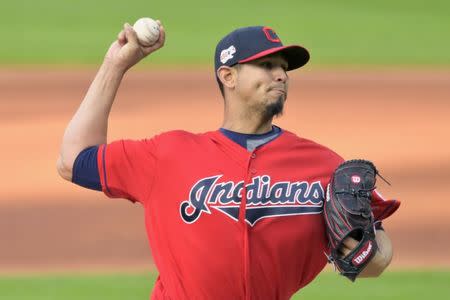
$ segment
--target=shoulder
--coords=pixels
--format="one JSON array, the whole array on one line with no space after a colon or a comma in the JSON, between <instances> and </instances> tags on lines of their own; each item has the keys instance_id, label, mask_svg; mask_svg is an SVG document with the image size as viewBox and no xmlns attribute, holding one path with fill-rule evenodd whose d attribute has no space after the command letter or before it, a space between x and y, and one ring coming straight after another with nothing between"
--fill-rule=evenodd
<instances>
[{"instance_id":1,"label":"shoulder","mask_svg":"<svg viewBox=\"0 0 450 300\"><path fill-rule=\"evenodd\" d=\"M151 152L165 152L168 150L179 151L184 149L191 144L198 144L202 142L209 141L212 139L208 136L213 132L199 133L194 133L182 130L173 130L155 134L146 138L136 139L123 139L114 141L106 145L101 145L108 147L109 151L116 149L127 152L135 150Z\"/></svg>"},{"instance_id":2,"label":"shoulder","mask_svg":"<svg viewBox=\"0 0 450 300\"><path fill-rule=\"evenodd\" d=\"M171 130L173 131L169 131L158 134L153 137L154 141L160 143L173 143L177 144L178 143L197 142L208 139L208 136L213 132L197 133L193 133L188 131L182 130Z\"/></svg>"},{"instance_id":3,"label":"shoulder","mask_svg":"<svg viewBox=\"0 0 450 300\"><path fill-rule=\"evenodd\" d=\"M154 136L150 139L160 153L170 153L183 151L187 151L193 148L202 148L198 146L204 146L211 142L211 137L213 134L213 132L198 133L193 133L188 131L182 130L173 130L158 134Z\"/></svg>"},{"instance_id":4,"label":"shoulder","mask_svg":"<svg viewBox=\"0 0 450 300\"><path fill-rule=\"evenodd\" d=\"M293 150L298 150L310 152L319 157L325 159L332 165L338 165L344 161L343 157L331 149L310 139L305 138L301 137L294 133L283 129L283 134L286 141L290 145L295 149Z\"/></svg>"}]
</instances>

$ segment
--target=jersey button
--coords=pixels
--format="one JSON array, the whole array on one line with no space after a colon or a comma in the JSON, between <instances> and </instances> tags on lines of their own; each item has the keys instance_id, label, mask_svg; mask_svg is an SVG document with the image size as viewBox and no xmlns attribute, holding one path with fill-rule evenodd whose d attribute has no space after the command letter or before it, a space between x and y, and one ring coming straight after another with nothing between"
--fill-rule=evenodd
<instances>
[{"instance_id":1,"label":"jersey button","mask_svg":"<svg viewBox=\"0 0 450 300\"><path fill-rule=\"evenodd\" d=\"M255 169L251 169L250 172L251 174L255 174L256 172L256 170Z\"/></svg>"},{"instance_id":2,"label":"jersey button","mask_svg":"<svg viewBox=\"0 0 450 300\"><path fill-rule=\"evenodd\" d=\"M254 153L252 153L251 157L252 159L256 158L256 154Z\"/></svg>"}]
</instances>

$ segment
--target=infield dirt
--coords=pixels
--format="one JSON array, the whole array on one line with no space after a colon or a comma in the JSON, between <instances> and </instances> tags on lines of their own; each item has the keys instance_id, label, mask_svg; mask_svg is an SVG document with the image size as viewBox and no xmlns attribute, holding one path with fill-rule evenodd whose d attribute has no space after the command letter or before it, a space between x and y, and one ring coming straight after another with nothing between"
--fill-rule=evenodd
<instances>
[{"instance_id":1,"label":"infield dirt","mask_svg":"<svg viewBox=\"0 0 450 300\"><path fill-rule=\"evenodd\" d=\"M445 193L450 183L449 119L450 111L450 71L393 71L299 71L291 75L291 86L284 116L276 120L275 124L325 145L347 158L364 158L372 160L393 185L390 187L379 181L379 188L387 198L397 198L403 201L399 211L384 224L393 241L395 249L393 267L450 267L450 204ZM99 269L147 268L151 266L151 256L145 235L142 208L124 200L111 200L97 192L85 190L63 181L56 173L55 165L64 128L81 101L96 70L57 71L53 70L4 70L0 71L0 132L1 138L0 207L0 272L90 268ZM222 111L222 100L211 71L138 71L129 72L119 92L110 117L110 141L120 138L143 138L166 130L181 129L196 132L212 130L221 127Z\"/></svg>"}]
</instances>

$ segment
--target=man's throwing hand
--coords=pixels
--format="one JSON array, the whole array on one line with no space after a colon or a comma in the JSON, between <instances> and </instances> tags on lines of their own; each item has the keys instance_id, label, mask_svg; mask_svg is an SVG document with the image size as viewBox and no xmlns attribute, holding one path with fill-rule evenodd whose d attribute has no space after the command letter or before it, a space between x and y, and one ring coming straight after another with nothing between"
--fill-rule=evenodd
<instances>
[{"instance_id":1,"label":"man's throwing hand","mask_svg":"<svg viewBox=\"0 0 450 300\"><path fill-rule=\"evenodd\" d=\"M163 46L165 42L165 31L159 19L157 22L160 29L160 34L158 39L155 44L146 47L141 45L138 41L137 35L133 28L129 23L125 23L122 31L118 35L117 40L113 42L106 54L105 58L105 62L109 62L120 69L124 72L130 68L152 52L154 52Z\"/></svg>"}]
</instances>

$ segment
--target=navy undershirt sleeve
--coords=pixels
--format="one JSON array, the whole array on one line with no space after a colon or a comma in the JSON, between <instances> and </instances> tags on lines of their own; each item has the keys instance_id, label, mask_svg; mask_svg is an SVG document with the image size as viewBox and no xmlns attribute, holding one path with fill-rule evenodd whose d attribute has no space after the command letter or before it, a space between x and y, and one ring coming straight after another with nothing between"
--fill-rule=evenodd
<instances>
[{"instance_id":1,"label":"navy undershirt sleeve","mask_svg":"<svg viewBox=\"0 0 450 300\"><path fill-rule=\"evenodd\" d=\"M98 146L93 146L87 148L80 152L76 159L74 163L72 175L72 182L83 187L94 190L102 191L101 183L100 180L98 164L97 160Z\"/></svg>"}]
</instances>

